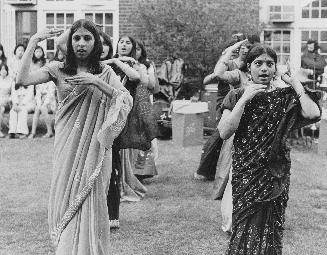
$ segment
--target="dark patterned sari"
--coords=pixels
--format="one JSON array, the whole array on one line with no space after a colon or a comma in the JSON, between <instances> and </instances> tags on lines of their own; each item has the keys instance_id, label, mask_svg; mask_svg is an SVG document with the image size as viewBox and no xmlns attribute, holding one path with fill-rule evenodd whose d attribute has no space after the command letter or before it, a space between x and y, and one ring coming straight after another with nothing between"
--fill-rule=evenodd
<instances>
[{"instance_id":1,"label":"dark patterned sari","mask_svg":"<svg viewBox=\"0 0 327 255\"><path fill-rule=\"evenodd\" d=\"M282 255L282 241L285 217L285 210L287 205L290 179L290 150L286 144L287 135L290 130L318 121L318 119L312 120L304 119L301 114L301 107L294 90L290 87L279 89L256 96L246 105L238 128L235 133L234 141L232 187L233 199L233 219L232 234L226 255ZM226 97L223 103L222 110L227 109L232 110L236 103L243 93L244 89L237 89L230 92ZM306 91L316 103L319 99L319 94L312 91Z\"/></svg>"}]
</instances>

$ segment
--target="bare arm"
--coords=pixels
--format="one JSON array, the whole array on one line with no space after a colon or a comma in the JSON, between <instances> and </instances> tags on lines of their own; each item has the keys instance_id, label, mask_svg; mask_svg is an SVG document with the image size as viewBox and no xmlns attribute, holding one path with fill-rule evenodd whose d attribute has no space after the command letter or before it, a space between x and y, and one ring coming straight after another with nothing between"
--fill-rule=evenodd
<instances>
[{"instance_id":1,"label":"bare arm","mask_svg":"<svg viewBox=\"0 0 327 255\"><path fill-rule=\"evenodd\" d=\"M33 54L38 43L39 42L45 39L55 36L58 32L60 30L44 30L44 31L36 33L31 37L25 52L22 58L22 64L20 69L18 72L16 82L16 86L22 85L25 86L33 85L48 82L50 79L49 74L43 72L39 70L32 72L30 72L30 67L32 59Z\"/></svg>"},{"instance_id":2,"label":"bare arm","mask_svg":"<svg viewBox=\"0 0 327 255\"><path fill-rule=\"evenodd\" d=\"M217 78L215 74L213 73L212 73L208 75L204 78L203 83L205 85L211 84L211 83L215 82L216 78Z\"/></svg>"},{"instance_id":3,"label":"bare arm","mask_svg":"<svg viewBox=\"0 0 327 255\"><path fill-rule=\"evenodd\" d=\"M147 70L148 77L149 81L148 86L149 89L153 89L154 88L156 84L156 80L155 69L152 64L151 64L149 68Z\"/></svg>"},{"instance_id":4,"label":"bare arm","mask_svg":"<svg viewBox=\"0 0 327 255\"><path fill-rule=\"evenodd\" d=\"M67 53L67 43L70 31L70 29L67 29L66 31L56 38L55 42L57 49L59 49L66 57Z\"/></svg>"},{"instance_id":5,"label":"bare arm","mask_svg":"<svg viewBox=\"0 0 327 255\"><path fill-rule=\"evenodd\" d=\"M71 77L68 77L64 80L74 86L82 85L87 86L92 85L96 87L102 91L104 93L109 96L113 96L112 95L115 91L119 90L123 92L128 92L128 91L122 84L116 74L112 71L110 79L110 84L98 77L90 73L84 72L82 72L78 74Z\"/></svg>"},{"instance_id":6,"label":"bare arm","mask_svg":"<svg viewBox=\"0 0 327 255\"><path fill-rule=\"evenodd\" d=\"M306 94L302 84L301 83L296 77L292 76L291 77L286 74L282 74L282 79L287 83L291 85L297 94L301 105L301 113L304 118L311 119L315 119L319 117L320 117L320 111L318 105Z\"/></svg>"},{"instance_id":7,"label":"bare arm","mask_svg":"<svg viewBox=\"0 0 327 255\"><path fill-rule=\"evenodd\" d=\"M127 64L121 61L121 60L117 58L113 58L108 60L102 61L102 63L107 64L114 64L122 70L131 81L140 81L140 77L141 79L139 72L132 67L131 67Z\"/></svg>"},{"instance_id":8,"label":"bare arm","mask_svg":"<svg viewBox=\"0 0 327 255\"><path fill-rule=\"evenodd\" d=\"M215 66L214 73L217 78L224 81L229 82L229 76L225 74L228 70L228 67L227 62L229 61L234 50L238 49L246 40L244 40L239 42L238 42L231 46L226 49L225 50Z\"/></svg>"}]
</instances>

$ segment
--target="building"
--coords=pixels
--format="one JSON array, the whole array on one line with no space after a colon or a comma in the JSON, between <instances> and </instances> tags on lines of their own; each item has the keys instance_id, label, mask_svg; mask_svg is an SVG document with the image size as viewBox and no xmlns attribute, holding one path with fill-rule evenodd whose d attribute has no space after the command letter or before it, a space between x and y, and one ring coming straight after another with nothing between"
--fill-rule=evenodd
<instances>
[{"instance_id":1,"label":"building","mask_svg":"<svg viewBox=\"0 0 327 255\"><path fill-rule=\"evenodd\" d=\"M119 0L99 0L95 1L85 0L0 0L0 42L3 44L6 55L10 57L14 48L17 43L22 43L26 44L31 36L39 29L46 28L58 28L67 29L76 20L83 18L89 19L102 26L103 30L111 36L114 44L118 41L119 31ZM54 39L49 39L40 44L45 49L47 57L52 57L55 52Z\"/></svg>"},{"instance_id":2,"label":"building","mask_svg":"<svg viewBox=\"0 0 327 255\"><path fill-rule=\"evenodd\" d=\"M321 54L327 57L327 0L260 0L260 20L264 25L264 30L262 33L262 39L268 44L278 53L278 57L281 64L285 64L289 59L292 66L296 67L300 67L301 61L301 53L305 49L306 41L310 38L316 40L319 44Z\"/></svg>"}]
</instances>

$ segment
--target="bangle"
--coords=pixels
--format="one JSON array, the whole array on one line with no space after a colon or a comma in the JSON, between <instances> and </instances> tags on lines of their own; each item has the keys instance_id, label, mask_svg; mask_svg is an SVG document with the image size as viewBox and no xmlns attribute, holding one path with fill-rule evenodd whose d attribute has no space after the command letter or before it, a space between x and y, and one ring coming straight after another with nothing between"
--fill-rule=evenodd
<instances>
[{"instance_id":1,"label":"bangle","mask_svg":"<svg viewBox=\"0 0 327 255\"><path fill-rule=\"evenodd\" d=\"M299 93L297 93L297 99L299 99L306 93L305 90L301 90L301 92Z\"/></svg>"}]
</instances>

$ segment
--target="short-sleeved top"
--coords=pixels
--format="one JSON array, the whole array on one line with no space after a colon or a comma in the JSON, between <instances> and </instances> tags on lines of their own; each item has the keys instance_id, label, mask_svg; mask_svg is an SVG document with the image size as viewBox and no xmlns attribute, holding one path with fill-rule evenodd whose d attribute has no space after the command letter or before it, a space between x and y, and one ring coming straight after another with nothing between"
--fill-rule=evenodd
<instances>
[{"instance_id":1,"label":"short-sleeved top","mask_svg":"<svg viewBox=\"0 0 327 255\"><path fill-rule=\"evenodd\" d=\"M62 71L63 66L64 68L64 63L57 61L53 61L43 66L40 70L50 75L50 79L56 84L58 93L58 100L61 101L70 94L73 90L74 86L73 86L66 82L65 81L66 78L71 77L71 75L67 74Z\"/></svg>"}]
</instances>

